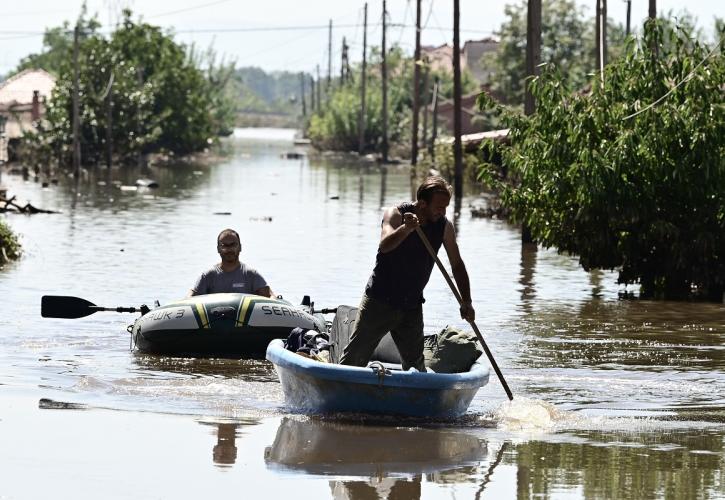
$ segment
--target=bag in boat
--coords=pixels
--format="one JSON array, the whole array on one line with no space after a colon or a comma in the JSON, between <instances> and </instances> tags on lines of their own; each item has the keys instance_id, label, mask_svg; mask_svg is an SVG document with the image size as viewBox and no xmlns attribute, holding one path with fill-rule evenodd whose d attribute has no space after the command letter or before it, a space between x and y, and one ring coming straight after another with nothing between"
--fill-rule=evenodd
<instances>
[{"instance_id":1,"label":"bag in boat","mask_svg":"<svg viewBox=\"0 0 725 500\"><path fill-rule=\"evenodd\" d=\"M424 353L425 365L438 373L459 373L468 371L476 360L484 352L475 334L452 327L446 326L440 333L425 337Z\"/></svg>"},{"instance_id":2,"label":"bag in boat","mask_svg":"<svg viewBox=\"0 0 725 500\"><path fill-rule=\"evenodd\" d=\"M330 335L330 361L338 365L344 349L349 342L359 314L359 308L346 305L340 305L337 309L332 325ZM379 343L371 357L371 361L378 361L386 363L400 364L401 360L399 352L390 334L388 332Z\"/></svg>"},{"instance_id":3,"label":"bag in boat","mask_svg":"<svg viewBox=\"0 0 725 500\"><path fill-rule=\"evenodd\" d=\"M329 334L297 327L293 329L285 342L285 348L290 351L324 362L329 362L329 353L330 347Z\"/></svg>"}]
</instances>

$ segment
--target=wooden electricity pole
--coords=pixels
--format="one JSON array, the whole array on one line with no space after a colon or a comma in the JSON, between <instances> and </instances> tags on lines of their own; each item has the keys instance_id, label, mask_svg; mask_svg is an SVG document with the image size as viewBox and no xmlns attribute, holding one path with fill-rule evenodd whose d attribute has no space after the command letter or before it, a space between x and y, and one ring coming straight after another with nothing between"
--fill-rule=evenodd
<instances>
[{"instance_id":1,"label":"wooden electricity pole","mask_svg":"<svg viewBox=\"0 0 725 500\"><path fill-rule=\"evenodd\" d=\"M629 36L631 32L631 0L626 0L627 5L626 22L626 36Z\"/></svg>"},{"instance_id":2,"label":"wooden electricity pole","mask_svg":"<svg viewBox=\"0 0 725 500\"><path fill-rule=\"evenodd\" d=\"M596 42L596 60L597 68L601 75L603 81L603 76L604 68L607 63L607 4L606 0L596 0L596 18L595 22Z\"/></svg>"},{"instance_id":3,"label":"wooden electricity pole","mask_svg":"<svg viewBox=\"0 0 725 500\"><path fill-rule=\"evenodd\" d=\"M318 65L320 64L316 65L317 85L316 89L317 93L317 106L318 110L322 110L321 91L320 67L321 66Z\"/></svg>"},{"instance_id":4,"label":"wooden electricity pole","mask_svg":"<svg viewBox=\"0 0 725 500\"><path fill-rule=\"evenodd\" d=\"M388 108L387 71L386 24L386 19L387 15L386 8L386 0L382 0L382 24L381 63L382 95L382 143L381 147L382 159L383 164L388 162L388 151L389 147L388 140Z\"/></svg>"},{"instance_id":5,"label":"wooden electricity pole","mask_svg":"<svg viewBox=\"0 0 725 500\"><path fill-rule=\"evenodd\" d=\"M436 75L433 89L432 106L432 127L431 136L429 144L429 153L432 161L435 162L435 143L437 136L437 123L438 103L439 81L438 77Z\"/></svg>"},{"instance_id":6,"label":"wooden electricity pole","mask_svg":"<svg viewBox=\"0 0 725 500\"><path fill-rule=\"evenodd\" d=\"M305 117L306 115L306 107L305 90L304 73L300 71L300 92L301 100L302 112L302 116Z\"/></svg>"},{"instance_id":7,"label":"wooden electricity pole","mask_svg":"<svg viewBox=\"0 0 725 500\"><path fill-rule=\"evenodd\" d=\"M454 191L457 205L462 199L462 185L463 181L462 170L462 150L461 135L462 131L461 116L461 79L460 56L460 38L459 34L460 18L460 11L459 0L454 0L453 17L453 59L454 81L454 164L455 168L454 179Z\"/></svg>"},{"instance_id":8,"label":"wooden electricity pole","mask_svg":"<svg viewBox=\"0 0 725 500\"><path fill-rule=\"evenodd\" d=\"M535 109L535 102L529 88L530 80L538 74L538 66L540 62L541 52L541 0L528 0L527 28L526 67L525 114L530 115L534 113Z\"/></svg>"},{"instance_id":9,"label":"wooden electricity pole","mask_svg":"<svg viewBox=\"0 0 725 500\"><path fill-rule=\"evenodd\" d=\"M329 95L331 86L332 64L332 19L329 20L328 41L328 69L326 90L326 94L328 94L329 99Z\"/></svg>"},{"instance_id":10,"label":"wooden electricity pole","mask_svg":"<svg viewBox=\"0 0 725 500\"><path fill-rule=\"evenodd\" d=\"M79 100L79 66L78 62L79 52L79 27L77 23L74 29L73 58L73 75L72 98L72 125L73 147L73 174L76 178L79 177L80 171L81 152L79 132L80 131Z\"/></svg>"},{"instance_id":11,"label":"wooden electricity pole","mask_svg":"<svg viewBox=\"0 0 725 500\"><path fill-rule=\"evenodd\" d=\"M420 45L421 29L421 0L416 0L416 24L415 41L414 64L413 91L413 107L411 145L411 191L414 192L415 186L415 166L417 165L418 145L419 111L419 98L420 66L420 55L421 49Z\"/></svg>"},{"instance_id":12,"label":"wooden electricity pole","mask_svg":"<svg viewBox=\"0 0 725 500\"><path fill-rule=\"evenodd\" d=\"M535 101L530 89L531 80L538 74L538 66L540 62L541 54L541 23L542 7L541 0L528 0L527 25L526 67L525 104L525 115L532 115L535 111ZM529 227L523 223L521 239L523 244L534 243Z\"/></svg>"},{"instance_id":13,"label":"wooden electricity pole","mask_svg":"<svg viewBox=\"0 0 725 500\"><path fill-rule=\"evenodd\" d=\"M657 18L656 12L657 14L656 0L649 0L649 2L648 17L653 20Z\"/></svg>"},{"instance_id":14,"label":"wooden electricity pole","mask_svg":"<svg viewBox=\"0 0 725 500\"><path fill-rule=\"evenodd\" d=\"M348 76L348 48L345 37L343 37L342 42L341 56L340 79L340 87L344 86Z\"/></svg>"},{"instance_id":15,"label":"wooden electricity pole","mask_svg":"<svg viewBox=\"0 0 725 500\"><path fill-rule=\"evenodd\" d=\"M111 73L106 95L106 159L107 167L111 169L113 154L113 126L112 122L113 100L112 98L113 94L113 84L114 76L112 72Z\"/></svg>"},{"instance_id":16,"label":"wooden electricity pole","mask_svg":"<svg viewBox=\"0 0 725 500\"><path fill-rule=\"evenodd\" d=\"M364 154L365 144L365 132L366 122L365 118L366 108L366 59L367 25L367 2L364 5L363 47L363 55L361 71L361 105L358 123L359 144L358 148L358 152L360 155Z\"/></svg>"},{"instance_id":17,"label":"wooden electricity pole","mask_svg":"<svg viewBox=\"0 0 725 500\"><path fill-rule=\"evenodd\" d=\"M314 114L316 108L315 91L315 80L313 75L310 75L310 99L311 103L310 106L310 110L311 114Z\"/></svg>"}]
</instances>

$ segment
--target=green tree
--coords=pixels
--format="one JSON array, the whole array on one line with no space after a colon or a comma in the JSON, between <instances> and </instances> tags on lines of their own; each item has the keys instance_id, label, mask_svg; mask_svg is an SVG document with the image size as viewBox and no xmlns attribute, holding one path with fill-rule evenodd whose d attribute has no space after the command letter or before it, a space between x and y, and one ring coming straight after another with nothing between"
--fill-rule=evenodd
<instances>
[{"instance_id":1,"label":"green tree","mask_svg":"<svg viewBox=\"0 0 725 500\"><path fill-rule=\"evenodd\" d=\"M619 283L640 283L644 296L686 297L693 290L719 301L725 288L725 97L722 86L725 79L725 48L719 43L713 50L681 30L669 28L666 20L646 24L644 40L638 45L631 39L623 56L607 66L603 85L596 77L589 93L574 92L557 68L547 68L531 86L537 101L537 111L530 118L510 113L505 117L510 128L510 146L487 144L488 154L499 152L510 173L510 181L498 179L492 166L482 168L482 177L501 190L503 203L511 209L514 220L525 222L541 245L578 256L583 269L619 269ZM649 49L654 43L659 48L656 53Z\"/></svg>"},{"instance_id":2,"label":"green tree","mask_svg":"<svg viewBox=\"0 0 725 500\"><path fill-rule=\"evenodd\" d=\"M230 132L233 114L228 112L229 105L225 87L234 66L214 64L213 58L198 56L191 50L174 42L173 37L156 26L133 21L131 12L127 10L119 27L107 39L95 32L96 22L80 20L79 25L88 27L79 44L79 93L81 116L82 163L96 163L103 157L106 146L107 114L107 94L111 92L113 150L120 159L133 158L136 154L161 151L184 154L205 149L218 135ZM42 57L51 55L58 73L58 79L47 109L46 122L38 133L28 138L39 160L45 161L49 158L61 158L65 163L70 160L72 137L72 99L73 77L72 47L63 44L45 52ZM203 61L207 64L205 70L200 67Z\"/></svg>"},{"instance_id":3,"label":"green tree","mask_svg":"<svg viewBox=\"0 0 725 500\"><path fill-rule=\"evenodd\" d=\"M338 81L333 84L333 90L325 103L324 93L322 109L310 117L307 133L315 146L322 149L358 151L358 119L361 105L360 94L361 68L357 65L353 70L352 80L340 86ZM390 144L409 144L411 135L413 63L412 58L406 57L398 46L389 51L386 62L388 67L388 135ZM382 86L380 70L381 56L378 47L373 47L367 71L366 92L365 147L366 151L377 151L382 140ZM440 71L431 71L428 82L433 82L436 77L440 80L441 98L452 98L453 87L451 74ZM462 78L462 93L472 92L476 84L469 74L465 73ZM421 97L423 84L421 77Z\"/></svg>"},{"instance_id":4,"label":"green tree","mask_svg":"<svg viewBox=\"0 0 725 500\"><path fill-rule=\"evenodd\" d=\"M19 258L21 254L21 246L16 235L5 221L0 220L0 265L1 265L11 260L15 260Z\"/></svg>"}]
</instances>

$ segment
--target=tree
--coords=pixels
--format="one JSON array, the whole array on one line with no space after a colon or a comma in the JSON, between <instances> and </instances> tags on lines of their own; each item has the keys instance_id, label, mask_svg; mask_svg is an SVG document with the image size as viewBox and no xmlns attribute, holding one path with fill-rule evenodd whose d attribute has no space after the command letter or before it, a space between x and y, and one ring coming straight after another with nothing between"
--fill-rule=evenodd
<instances>
[{"instance_id":1,"label":"tree","mask_svg":"<svg viewBox=\"0 0 725 500\"><path fill-rule=\"evenodd\" d=\"M356 82L360 81L360 67L353 69L353 80L341 87L335 85L328 102L319 112L311 117L308 125L307 134L317 148L349 151L358 149L358 139L357 132L360 103L360 92ZM412 118L412 98L410 88L413 71L413 60L405 56L399 47L394 47L387 52L388 80L389 143L409 143L411 139L410 123ZM382 140L382 92L381 76L378 70L381 56L378 48L374 46L370 58L366 97L366 111L365 150L370 151L377 151ZM452 98L453 88L451 74L443 71L431 71L428 81L433 82L437 76L440 82L440 98ZM473 91L475 84L470 74L464 72L462 80L462 89L464 93Z\"/></svg>"},{"instance_id":2,"label":"tree","mask_svg":"<svg viewBox=\"0 0 725 500\"><path fill-rule=\"evenodd\" d=\"M502 202L511 209L513 218L528 225L538 243L577 256L584 269L619 269L619 283L640 283L644 296L685 297L693 290L712 299L721 300L725 284L725 95L721 84L725 81L725 47L718 45L713 50L681 29L669 29L668 21L660 20L645 25L644 39L638 44L630 39L624 55L607 66L603 85L596 77L589 93L576 92L563 78L560 70L549 65L531 85L537 101L537 111L531 118L509 113L505 118L510 128L510 146L486 144L487 154L499 152L512 177L506 181L496 177L492 166L482 168L482 177L502 191Z\"/></svg>"},{"instance_id":3,"label":"tree","mask_svg":"<svg viewBox=\"0 0 725 500\"><path fill-rule=\"evenodd\" d=\"M134 158L137 154L163 151L178 154L184 154L205 149L218 135L230 132L233 115L225 110L232 108L224 91L234 65L215 65L212 57L196 56L193 51L174 42L173 37L156 26L132 21L132 12L125 10L123 22L107 39L94 31L98 22L79 19L79 25L87 27L79 44L79 57L82 163L96 163L102 158L106 147L107 113L107 93L112 92L112 136L114 153L122 160ZM60 158L66 162L72 140L72 45L59 42L40 55L28 57L28 61L42 62L56 68L58 78L47 109L46 120L38 132L29 136L28 140L38 159ZM206 62L206 73L200 66Z\"/></svg>"},{"instance_id":4,"label":"tree","mask_svg":"<svg viewBox=\"0 0 725 500\"><path fill-rule=\"evenodd\" d=\"M594 18L589 19L585 17L583 8L573 0L542 0L542 36L541 63L554 63L566 77L568 84L575 88L582 88L588 81L588 74L596 71L596 40ZM508 103L519 105L523 103L526 80L525 58L527 25L528 0L522 0L517 4L510 4L505 7L505 13L508 19L501 27L498 33L500 43L497 52L486 57L486 62L493 67L492 89L504 95ZM608 20L608 34L610 41L608 53L608 61L614 60L621 49L621 43L624 39L624 27Z\"/></svg>"}]
</instances>

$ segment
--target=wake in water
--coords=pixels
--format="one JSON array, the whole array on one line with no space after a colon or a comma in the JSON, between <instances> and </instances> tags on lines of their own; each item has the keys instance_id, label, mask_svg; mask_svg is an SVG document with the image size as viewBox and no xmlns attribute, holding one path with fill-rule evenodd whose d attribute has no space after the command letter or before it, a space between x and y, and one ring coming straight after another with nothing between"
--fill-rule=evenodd
<instances>
[{"instance_id":1,"label":"wake in water","mask_svg":"<svg viewBox=\"0 0 725 500\"><path fill-rule=\"evenodd\" d=\"M651 432L669 430L711 427L718 424L708 422L679 420L666 417L638 416L617 416L589 415L583 412L559 409L552 404L541 400L522 397L516 397L511 401L502 402L487 418L498 428L504 431L516 433L534 434L549 433L571 430L584 430L610 432Z\"/></svg>"}]
</instances>

